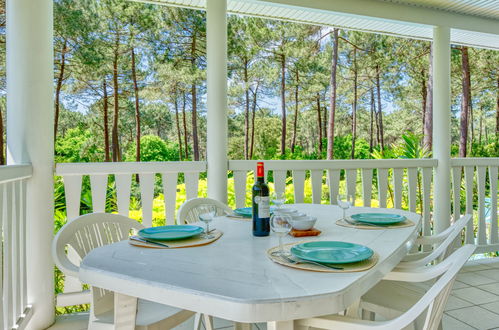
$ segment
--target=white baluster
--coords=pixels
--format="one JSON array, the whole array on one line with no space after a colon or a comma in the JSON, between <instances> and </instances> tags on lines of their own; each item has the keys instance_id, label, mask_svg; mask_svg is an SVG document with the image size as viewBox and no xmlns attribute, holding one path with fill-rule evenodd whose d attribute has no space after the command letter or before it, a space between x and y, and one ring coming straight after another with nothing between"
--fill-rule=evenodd
<instances>
[{"instance_id":1,"label":"white baluster","mask_svg":"<svg viewBox=\"0 0 499 330\"><path fill-rule=\"evenodd\" d=\"M329 169L327 170L328 176L328 182L330 198L330 204L336 205L337 203L337 197L339 192L340 176L340 170Z\"/></svg>"},{"instance_id":2,"label":"white baluster","mask_svg":"<svg viewBox=\"0 0 499 330\"><path fill-rule=\"evenodd\" d=\"M418 179L418 169L416 168L408 168L407 172L408 180L408 192L409 206L409 210L412 212L416 212L417 206L417 201Z\"/></svg>"},{"instance_id":3,"label":"white baluster","mask_svg":"<svg viewBox=\"0 0 499 330\"><path fill-rule=\"evenodd\" d=\"M477 238L478 244L482 245L487 243L486 227L485 216L485 199L486 169L488 169L484 166L477 166L477 174L478 196L478 229Z\"/></svg>"},{"instance_id":4,"label":"white baluster","mask_svg":"<svg viewBox=\"0 0 499 330\"><path fill-rule=\"evenodd\" d=\"M453 204L453 220L456 221L460 218L461 213L460 206L461 201L461 197L460 190L461 192L462 171L462 167L458 166L452 168L452 182Z\"/></svg>"},{"instance_id":5,"label":"white baluster","mask_svg":"<svg viewBox=\"0 0 499 330\"><path fill-rule=\"evenodd\" d=\"M490 228L489 243L494 244L498 243L498 229L497 200L498 188L497 184L498 176L498 166L489 166L489 171L490 193L491 204L490 217Z\"/></svg>"},{"instance_id":6,"label":"white baluster","mask_svg":"<svg viewBox=\"0 0 499 330\"><path fill-rule=\"evenodd\" d=\"M371 207L372 192L372 188L373 182L372 183L373 174L373 170L371 169L363 169L361 170L362 180L362 184L363 206L366 207Z\"/></svg>"},{"instance_id":7,"label":"white baluster","mask_svg":"<svg viewBox=\"0 0 499 330\"><path fill-rule=\"evenodd\" d=\"M423 223L423 227L422 229L423 235L427 236L431 235L430 213L431 203L431 188L433 173L433 168L423 168L423 198L422 205Z\"/></svg>"},{"instance_id":8,"label":"white baluster","mask_svg":"<svg viewBox=\"0 0 499 330\"><path fill-rule=\"evenodd\" d=\"M321 204L322 192L322 184L323 170L311 170L310 173L311 173L312 191L312 199L314 204Z\"/></svg>"},{"instance_id":9,"label":"white baluster","mask_svg":"<svg viewBox=\"0 0 499 330\"><path fill-rule=\"evenodd\" d=\"M466 201L465 199L466 205L466 214L473 214L473 197L474 175L474 166L464 166L465 178L465 183ZM470 221L467 226L466 233L466 244L474 244L474 227L473 222L475 221Z\"/></svg>"},{"instance_id":10,"label":"white baluster","mask_svg":"<svg viewBox=\"0 0 499 330\"><path fill-rule=\"evenodd\" d=\"M5 199L4 208L5 210L3 226L4 251L3 270L4 275L3 282L3 300L5 315L5 325L4 329L9 329L13 327L15 319L13 312L13 286L12 269L13 265L12 254L11 252L13 247L12 231L13 215L13 200L12 183L5 183Z\"/></svg>"},{"instance_id":11,"label":"white baluster","mask_svg":"<svg viewBox=\"0 0 499 330\"><path fill-rule=\"evenodd\" d=\"M293 170L292 173L293 177L294 195L294 203L303 203L304 199L304 188L305 174L305 170Z\"/></svg>"},{"instance_id":12,"label":"white baluster","mask_svg":"<svg viewBox=\"0 0 499 330\"><path fill-rule=\"evenodd\" d=\"M82 183L82 175L64 175L63 178L65 193L66 206L66 210L67 218L69 221L79 216L80 214L81 189Z\"/></svg>"},{"instance_id":13,"label":"white baluster","mask_svg":"<svg viewBox=\"0 0 499 330\"><path fill-rule=\"evenodd\" d=\"M187 200L198 197L199 174L199 173L200 172L186 172L185 174L184 172L185 186L186 196Z\"/></svg>"},{"instance_id":14,"label":"white baluster","mask_svg":"<svg viewBox=\"0 0 499 330\"><path fill-rule=\"evenodd\" d=\"M141 198L142 214L142 224L147 227L152 227L152 218L153 216L152 211L154 195L154 189L155 173L145 173L139 175L140 183Z\"/></svg>"},{"instance_id":15,"label":"white baluster","mask_svg":"<svg viewBox=\"0 0 499 330\"><path fill-rule=\"evenodd\" d=\"M91 187L92 199L92 206L93 212L105 212L106 198L107 189L108 181L108 174L95 174L90 176Z\"/></svg>"},{"instance_id":16,"label":"white baluster","mask_svg":"<svg viewBox=\"0 0 499 330\"><path fill-rule=\"evenodd\" d=\"M273 173L274 184L274 188L276 192L285 192L286 184L286 179L287 171L285 170L274 170Z\"/></svg>"},{"instance_id":17,"label":"white baluster","mask_svg":"<svg viewBox=\"0 0 499 330\"><path fill-rule=\"evenodd\" d=\"M379 207L384 208L386 208L387 204L387 199L388 169L383 168L379 168L377 171L378 183L378 193Z\"/></svg>"},{"instance_id":18,"label":"white baluster","mask_svg":"<svg viewBox=\"0 0 499 330\"><path fill-rule=\"evenodd\" d=\"M164 196L165 210L165 224L175 224L175 214L177 190L178 173L163 173L162 176L163 192Z\"/></svg>"},{"instance_id":19,"label":"white baluster","mask_svg":"<svg viewBox=\"0 0 499 330\"><path fill-rule=\"evenodd\" d=\"M346 170L346 180L347 190L347 194L355 196L354 197L353 206L355 206L356 191L357 175L357 169L350 169Z\"/></svg>"},{"instance_id":20,"label":"white baluster","mask_svg":"<svg viewBox=\"0 0 499 330\"><path fill-rule=\"evenodd\" d=\"M236 202L236 208L240 208L245 207L246 203L246 198L247 190L246 192L247 178L247 171L243 170L244 171L233 171L234 183L235 198ZM275 176L274 179L275 181Z\"/></svg>"},{"instance_id":21,"label":"white baluster","mask_svg":"<svg viewBox=\"0 0 499 330\"><path fill-rule=\"evenodd\" d=\"M130 198L132 179L132 174L116 174L115 177L116 194L117 200L118 213L122 215L127 217L129 216Z\"/></svg>"},{"instance_id":22,"label":"white baluster","mask_svg":"<svg viewBox=\"0 0 499 330\"><path fill-rule=\"evenodd\" d=\"M394 207L398 209L402 209L402 188L403 176L404 170L401 168L394 168L393 171L393 176L394 198Z\"/></svg>"}]
</instances>

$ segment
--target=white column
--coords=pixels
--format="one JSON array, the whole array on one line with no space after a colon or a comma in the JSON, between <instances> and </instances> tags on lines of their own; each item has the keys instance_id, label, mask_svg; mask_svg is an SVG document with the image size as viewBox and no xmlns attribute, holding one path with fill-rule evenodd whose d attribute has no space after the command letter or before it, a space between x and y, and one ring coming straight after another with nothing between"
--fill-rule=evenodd
<instances>
[{"instance_id":1,"label":"white column","mask_svg":"<svg viewBox=\"0 0 499 330\"><path fill-rule=\"evenodd\" d=\"M44 329L54 322L54 267L51 255L51 247L54 223L53 216L53 164L54 160L53 127L53 0L7 0L6 46L7 50L6 60L7 66L7 164L31 163L33 167L33 176L27 183L27 267L28 303L33 305L34 314L29 324L30 329Z\"/></svg>"},{"instance_id":2,"label":"white column","mask_svg":"<svg viewBox=\"0 0 499 330\"><path fill-rule=\"evenodd\" d=\"M450 193L451 189L450 180L450 149L451 135L450 131L451 109L450 70L450 29L447 27L436 26L433 32L433 157L438 159L438 166L435 170L433 208L433 219L437 233L442 231L448 227L450 223Z\"/></svg>"},{"instance_id":3,"label":"white column","mask_svg":"<svg viewBox=\"0 0 499 330\"><path fill-rule=\"evenodd\" d=\"M208 197L227 203L227 172L228 168L227 155L227 44L227 5L226 0L208 0L207 3L207 152L208 174Z\"/></svg>"}]
</instances>

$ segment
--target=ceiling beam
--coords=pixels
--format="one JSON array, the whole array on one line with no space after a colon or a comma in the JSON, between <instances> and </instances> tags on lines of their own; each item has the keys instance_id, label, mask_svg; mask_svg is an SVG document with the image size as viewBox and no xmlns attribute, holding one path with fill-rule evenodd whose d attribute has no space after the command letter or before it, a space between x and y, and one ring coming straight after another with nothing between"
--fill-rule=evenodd
<instances>
[{"instance_id":1,"label":"ceiling beam","mask_svg":"<svg viewBox=\"0 0 499 330\"><path fill-rule=\"evenodd\" d=\"M499 20L470 15L460 14L442 10L381 1L375 0L268 0L244 0L244 2L250 2L274 5L289 6L320 11L329 11L343 14L403 22L432 26L444 26L464 30L484 33L499 34Z\"/></svg>"}]
</instances>

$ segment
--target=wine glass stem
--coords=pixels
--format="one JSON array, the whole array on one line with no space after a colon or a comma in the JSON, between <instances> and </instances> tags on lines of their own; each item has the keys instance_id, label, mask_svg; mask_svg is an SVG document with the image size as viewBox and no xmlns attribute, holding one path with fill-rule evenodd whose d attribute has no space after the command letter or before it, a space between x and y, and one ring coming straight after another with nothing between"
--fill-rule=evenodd
<instances>
[{"instance_id":1,"label":"wine glass stem","mask_svg":"<svg viewBox=\"0 0 499 330\"><path fill-rule=\"evenodd\" d=\"M343 207L342 212L343 210L343 220L347 219L346 218L346 211Z\"/></svg>"},{"instance_id":2,"label":"wine glass stem","mask_svg":"<svg viewBox=\"0 0 499 330\"><path fill-rule=\"evenodd\" d=\"M282 235L277 236L279 237L279 241L280 253L283 254L284 254L284 250L282 240Z\"/></svg>"},{"instance_id":3,"label":"wine glass stem","mask_svg":"<svg viewBox=\"0 0 499 330\"><path fill-rule=\"evenodd\" d=\"M209 222L206 222L206 235L209 236Z\"/></svg>"}]
</instances>

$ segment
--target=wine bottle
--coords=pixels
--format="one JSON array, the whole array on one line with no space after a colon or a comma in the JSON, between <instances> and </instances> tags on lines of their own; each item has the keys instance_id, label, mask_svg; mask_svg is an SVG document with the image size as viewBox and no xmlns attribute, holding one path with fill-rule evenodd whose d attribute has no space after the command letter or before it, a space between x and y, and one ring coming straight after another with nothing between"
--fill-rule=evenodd
<instances>
[{"instance_id":1,"label":"wine bottle","mask_svg":"<svg viewBox=\"0 0 499 330\"><path fill-rule=\"evenodd\" d=\"M269 194L269 189L267 185L264 181L264 165L262 161L257 163L256 179L254 184L252 188L252 205L253 233L254 236L268 236L270 232L270 217Z\"/></svg>"}]
</instances>

